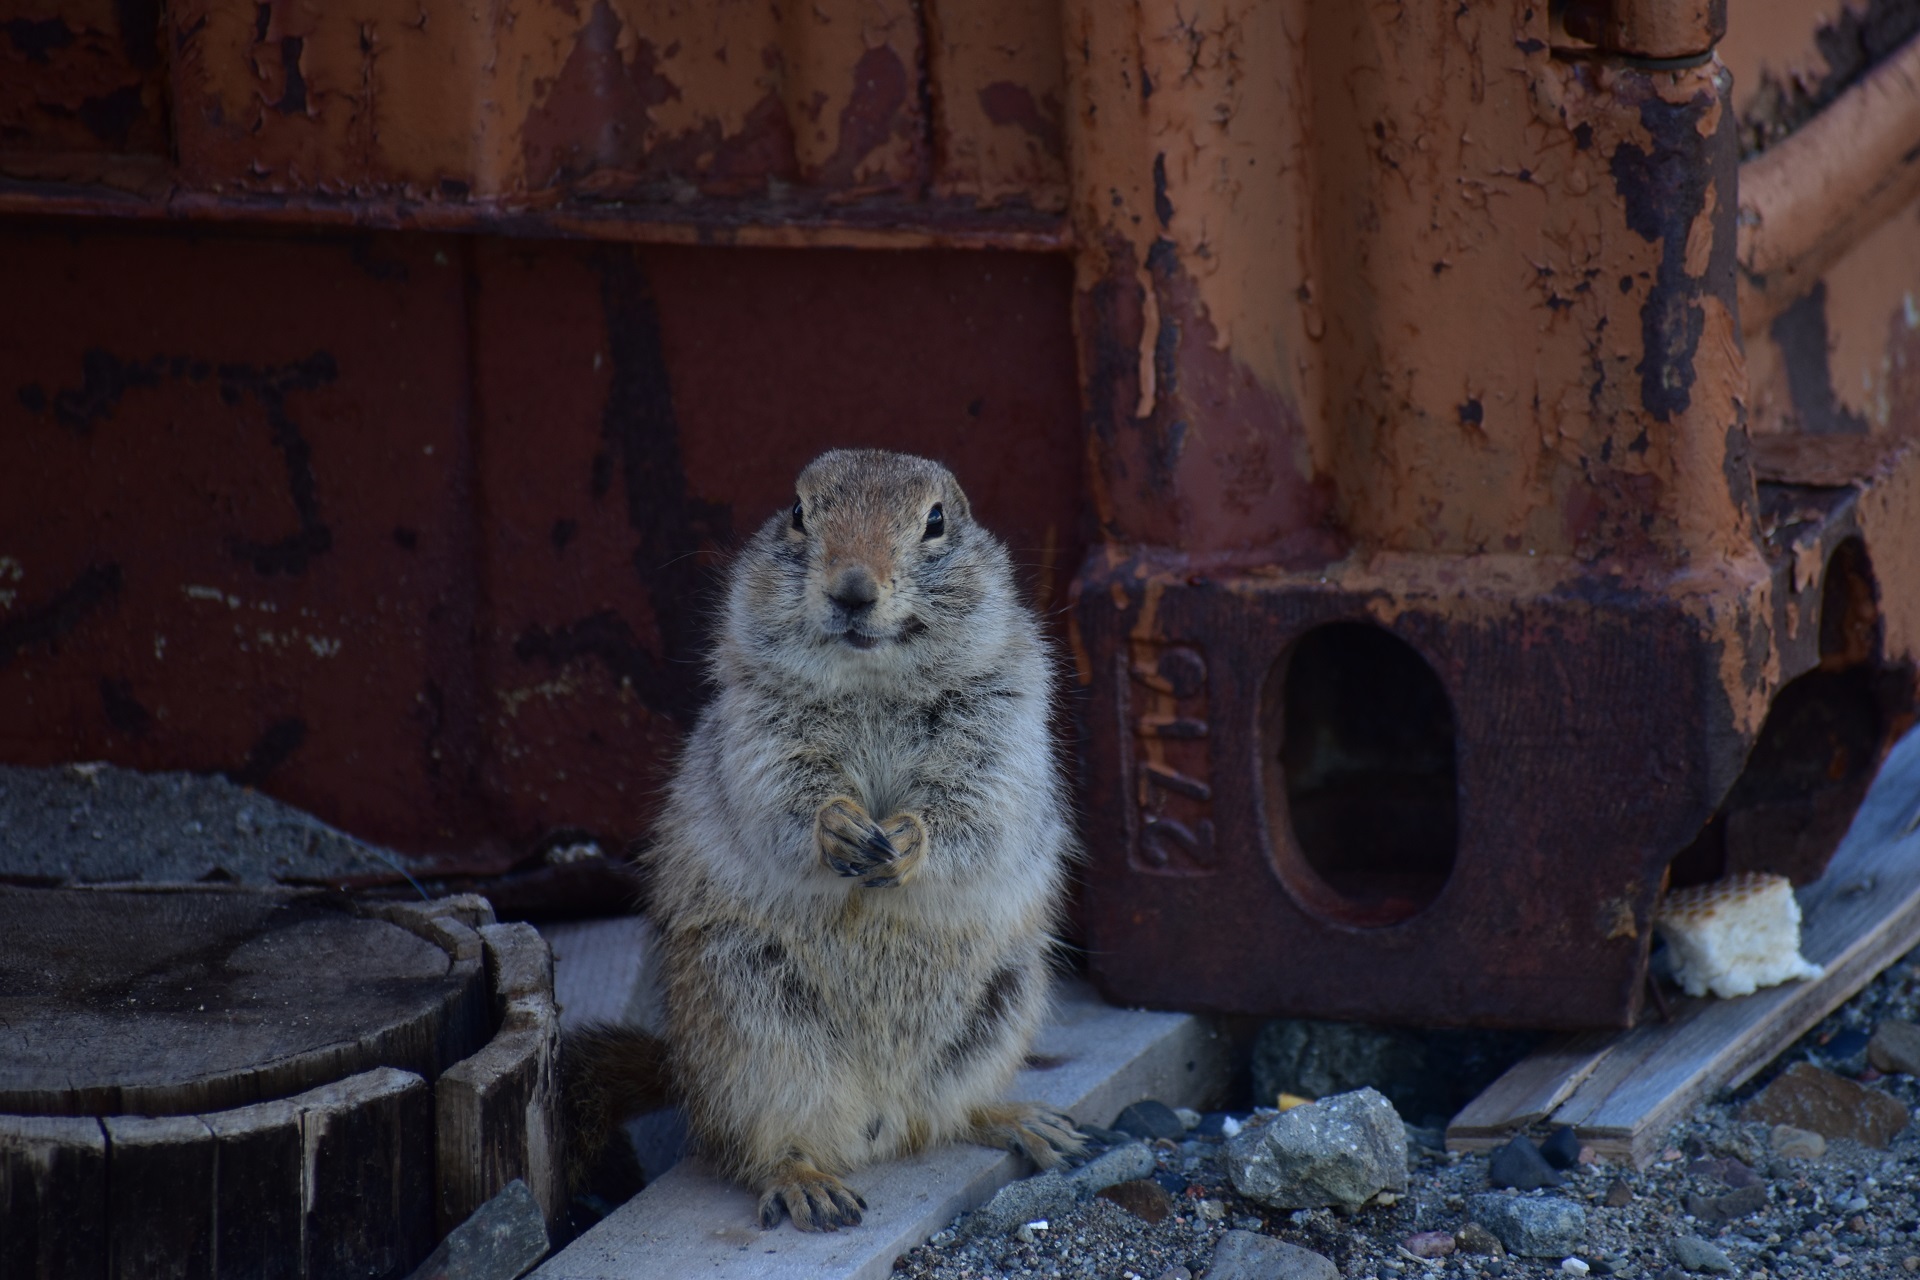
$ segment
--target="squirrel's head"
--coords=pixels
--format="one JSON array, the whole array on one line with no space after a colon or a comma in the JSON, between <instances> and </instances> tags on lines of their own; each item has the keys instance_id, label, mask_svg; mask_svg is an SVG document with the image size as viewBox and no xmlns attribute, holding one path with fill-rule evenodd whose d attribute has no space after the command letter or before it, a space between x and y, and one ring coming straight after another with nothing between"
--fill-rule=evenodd
<instances>
[{"instance_id":1,"label":"squirrel's head","mask_svg":"<svg viewBox=\"0 0 1920 1280\"><path fill-rule=\"evenodd\" d=\"M906 671L958 644L980 645L1006 605L1010 571L1000 544L973 522L969 502L950 470L928 459L876 450L833 450L816 459L799 476L792 508L764 524L741 561L734 588L735 634L766 658L836 683L841 679Z\"/></svg>"}]
</instances>

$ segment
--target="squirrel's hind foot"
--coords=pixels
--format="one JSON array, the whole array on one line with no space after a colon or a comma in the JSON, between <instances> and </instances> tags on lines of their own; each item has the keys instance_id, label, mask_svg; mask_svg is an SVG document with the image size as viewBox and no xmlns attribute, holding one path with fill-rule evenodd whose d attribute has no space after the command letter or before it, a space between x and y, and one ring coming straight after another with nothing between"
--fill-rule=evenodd
<instances>
[{"instance_id":1,"label":"squirrel's hind foot","mask_svg":"<svg viewBox=\"0 0 1920 1280\"><path fill-rule=\"evenodd\" d=\"M994 1104L977 1108L970 1114L973 1141L985 1146L1000 1147L1025 1155L1041 1170L1057 1169L1086 1154L1086 1138L1075 1129L1073 1119L1062 1113L1033 1103L1015 1102Z\"/></svg>"},{"instance_id":2,"label":"squirrel's hind foot","mask_svg":"<svg viewBox=\"0 0 1920 1280\"><path fill-rule=\"evenodd\" d=\"M821 1171L804 1161L797 1159L786 1161L763 1185L758 1207L758 1219L762 1230L776 1227L783 1216L789 1217L797 1229L804 1231L837 1231L840 1226L859 1226L866 1203L862 1197L837 1178Z\"/></svg>"}]
</instances>

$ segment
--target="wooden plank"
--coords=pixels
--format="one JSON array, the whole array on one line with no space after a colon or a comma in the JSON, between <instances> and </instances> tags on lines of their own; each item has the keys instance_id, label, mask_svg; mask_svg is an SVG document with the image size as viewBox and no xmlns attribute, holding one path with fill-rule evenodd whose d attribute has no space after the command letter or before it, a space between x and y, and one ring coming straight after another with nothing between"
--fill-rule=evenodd
<instances>
[{"instance_id":1,"label":"wooden plank","mask_svg":"<svg viewBox=\"0 0 1920 1280\"><path fill-rule=\"evenodd\" d=\"M107 1143L99 1120L89 1117L37 1117L0 1115L0 1280L105 1280L107 1269Z\"/></svg>"},{"instance_id":2,"label":"wooden plank","mask_svg":"<svg viewBox=\"0 0 1920 1280\"><path fill-rule=\"evenodd\" d=\"M302 1098L263 1103L201 1116L215 1139L216 1150L213 1194L215 1273L221 1280L298 1280L303 1249L305 1160L301 1126Z\"/></svg>"},{"instance_id":3,"label":"wooden plank","mask_svg":"<svg viewBox=\"0 0 1920 1280\"><path fill-rule=\"evenodd\" d=\"M555 1066L558 1052L559 1018L552 998L553 966L546 941L529 925L485 925L481 930L500 1008L500 1029L489 1044L442 1075L435 1088L437 1168L436 1213L440 1232L450 1231L516 1179L527 1183L551 1225L565 1207Z\"/></svg>"},{"instance_id":4,"label":"wooden plank","mask_svg":"<svg viewBox=\"0 0 1920 1280\"><path fill-rule=\"evenodd\" d=\"M533 1280L650 1280L654 1277L698 1276L706 1280L886 1280L894 1260L1026 1170L1022 1162L1005 1152L961 1143L859 1171L850 1180L865 1193L870 1207L860 1228L831 1233L759 1230L751 1192L715 1177L693 1161L683 1161L536 1271ZM1064 984L1053 1017L1034 1048L1047 1067L1021 1072L1008 1096L1035 1099L1096 1123L1109 1124L1120 1107L1150 1096L1174 1105L1209 1106L1227 1081L1229 1056L1224 1040L1207 1022L1193 1016L1112 1009L1078 983Z\"/></svg>"},{"instance_id":5,"label":"wooden plank","mask_svg":"<svg viewBox=\"0 0 1920 1280\"><path fill-rule=\"evenodd\" d=\"M1450 1150L1482 1149L1503 1143L1514 1131L1545 1119L1597 1068L1613 1048L1615 1032L1584 1032L1555 1039L1513 1066L1452 1120L1446 1135Z\"/></svg>"},{"instance_id":6,"label":"wooden plank","mask_svg":"<svg viewBox=\"0 0 1920 1280\"><path fill-rule=\"evenodd\" d=\"M659 999L657 932L643 916L624 916L600 920L553 923L540 928L553 950L555 965L555 995L565 1032L592 1023L632 1024L659 1031L663 1021Z\"/></svg>"},{"instance_id":7,"label":"wooden plank","mask_svg":"<svg viewBox=\"0 0 1920 1280\"><path fill-rule=\"evenodd\" d=\"M1920 734L1909 734L1891 753L1822 879L1798 892L1803 914L1802 952L1826 971L1816 980L1786 984L1732 1000L1679 998L1673 1005L1671 1022L1652 1022L1615 1035L1603 1061L1589 1067L1551 1111L1552 1124L1573 1124L1582 1141L1606 1157L1645 1163L1671 1126L1713 1091L1744 1082L1892 962L1920 942L1920 834L1911 821L1920 789ZM1562 1039L1507 1074L1531 1080L1531 1093L1503 1078L1449 1126L1449 1149L1482 1149L1542 1118L1530 1101L1553 1091L1556 1063L1563 1064L1562 1084L1579 1064Z\"/></svg>"},{"instance_id":8,"label":"wooden plank","mask_svg":"<svg viewBox=\"0 0 1920 1280\"><path fill-rule=\"evenodd\" d=\"M207 1125L195 1116L158 1117L110 1116L102 1120L108 1143L108 1274L111 1280L210 1280L213 1275L215 1140Z\"/></svg>"},{"instance_id":9,"label":"wooden plank","mask_svg":"<svg viewBox=\"0 0 1920 1280\"><path fill-rule=\"evenodd\" d=\"M362 1280L366 1277L406 1275L424 1259L433 1245L433 1096L425 1081L409 1072L383 1067L303 1095L302 1134L306 1176L305 1268L309 1280Z\"/></svg>"}]
</instances>

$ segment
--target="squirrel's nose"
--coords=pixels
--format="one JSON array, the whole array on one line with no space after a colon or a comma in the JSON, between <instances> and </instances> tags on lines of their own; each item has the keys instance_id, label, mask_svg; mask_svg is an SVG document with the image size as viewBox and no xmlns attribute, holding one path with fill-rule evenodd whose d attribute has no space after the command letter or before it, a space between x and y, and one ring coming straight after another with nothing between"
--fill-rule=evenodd
<instances>
[{"instance_id":1,"label":"squirrel's nose","mask_svg":"<svg viewBox=\"0 0 1920 1280\"><path fill-rule=\"evenodd\" d=\"M859 613L871 607L878 598L877 584L872 574L862 568L850 568L839 575L828 594L832 601L850 613Z\"/></svg>"}]
</instances>

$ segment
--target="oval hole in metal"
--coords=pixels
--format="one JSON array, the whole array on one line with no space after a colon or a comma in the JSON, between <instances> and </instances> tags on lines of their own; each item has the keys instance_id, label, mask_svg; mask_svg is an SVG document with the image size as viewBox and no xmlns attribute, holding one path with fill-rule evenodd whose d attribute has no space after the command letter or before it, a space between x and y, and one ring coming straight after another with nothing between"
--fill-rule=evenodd
<instances>
[{"instance_id":1,"label":"oval hole in metal","mask_svg":"<svg viewBox=\"0 0 1920 1280\"><path fill-rule=\"evenodd\" d=\"M1458 842L1456 739L1452 705L1436 673L1414 648L1386 630L1356 621L1319 626L1300 638L1269 674L1262 709L1268 829L1274 836L1274 860L1284 884L1309 911L1331 921L1362 927L1392 926L1416 915L1436 900L1454 868Z\"/></svg>"}]
</instances>

